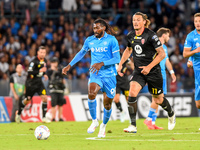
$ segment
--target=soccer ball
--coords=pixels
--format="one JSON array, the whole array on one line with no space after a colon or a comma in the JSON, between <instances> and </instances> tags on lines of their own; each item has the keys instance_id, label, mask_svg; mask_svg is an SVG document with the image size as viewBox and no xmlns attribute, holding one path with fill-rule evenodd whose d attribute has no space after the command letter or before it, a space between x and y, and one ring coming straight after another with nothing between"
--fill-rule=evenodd
<instances>
[{"instance_id":1,"label":"soccer ball","mask_svg":"<svg viewBox=\"0 0 200 150\"><path fill-rule=\"evenodd\" d=\"M38 126L35 130L34 134L37 139L40 140L44 140L48 139L48 138L50 135L50 130L48 129L49 128L43 125L39 125L41 126Z\"/></svg>"}]
</instances>

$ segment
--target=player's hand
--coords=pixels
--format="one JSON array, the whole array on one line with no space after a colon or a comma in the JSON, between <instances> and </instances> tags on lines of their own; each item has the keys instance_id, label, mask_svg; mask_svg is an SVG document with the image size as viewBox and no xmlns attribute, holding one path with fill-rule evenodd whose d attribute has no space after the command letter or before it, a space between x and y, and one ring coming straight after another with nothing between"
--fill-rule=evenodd
<instances>
[{"instance_id":1,"label":"player's hand","mask_svg":"<svg viewBox=\"0 0 200 150\"><path fill-rule=\"evenodd\" d=\"M147 66L139 66L141 67L138 67L142 69L141 73L145 75L146 75L150 72L150 68Z\"/></svg>"},{"instance_id":2,"label":"player's hand","mask_svg":"<svg viewBox=\"0 0 200 150\"><path fill-rule=\"evenodd\" d=\"M14 94L15 101L16 99L18 101L19 100L19 96L16 94Z\"/></svg>"},{"instance_id":3,"label":"player's hand","mask_svg":"<svg viewBox=\"0 0 200 150\"><path fill-rule=\"evenodd\" d=\"M122 68L122 65L118 65L117 72L121 77L125 75L121 72Z\"/></svg>"},{"instance_id":4,"label":"player's hand","mask_svg":"<svg viewBox=\"0 0 200 150\"><path fill-rule=\"evenodd\" d=\"M70 70L71 66L72 65L68 65L62 69L62 74L67 75L67 72Z\"/></svg>"},{"instance_id":5,"label":"player's hand","mask_svg":"<svg viewBox=\"0 0 200 150\"><path fill-rule=\"evenodd\" d=\"M47 70L47 68L46 67L42 67L39 72L46 72Z\"/></svg>"},{"instance_id":6,"label":"player's hand","mask_svg":"<svg viewBox=\"0 0 200 150\"><path fill-rule=\"evenodd\" d=\"M193 65L192 61L188 61L187 63L187 67L192 68L193 66Z\"/></svg>"},{"instance_id":7,"label":"player's hand","mask_svg":"<svg viewBox=\"0 0 200 150\"><path fill-rule=\"evenodd\" d=\"M172 82L174 83L176 81L176 77L174 73L171 74Z\"/></svg>"},{"instance_id":8,"label":"player's hand","mask_svg":"<svg viewBox=\"0 0 200 150\"><path fill-rule=\"evenodd\" d=\"M200 51L200 47L197 47L197 53L199 53Z\"/></svg>"},{"instance_id":9,"label":"player's hand","mask_svg":"<svg viewBox=\"0 0 200 150\"><path fill-rule=\"evenodd\" d=\"M48 79L48 77L45 73L44 78L46 82Z\"/></svg>"},{"instance_id":10,"label":"player's hand","mask_svg":"<svg viewBox=\"0 0 200 150\"><path fill-rule=\"evenodd\" d=\"M92 72L90 73L93 73L97 71L97 73L96 73L97 75L99 71L104 64L103 62L99 62L101 63L97 63L93 64L89 70Z\"/></svg>"}]
</instances>

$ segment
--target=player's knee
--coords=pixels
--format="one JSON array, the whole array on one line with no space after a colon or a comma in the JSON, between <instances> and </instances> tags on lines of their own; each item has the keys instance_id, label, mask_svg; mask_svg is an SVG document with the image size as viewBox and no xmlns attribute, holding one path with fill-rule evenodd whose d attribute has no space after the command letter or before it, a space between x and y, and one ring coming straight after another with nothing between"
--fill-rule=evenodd
<instances>
[{"instance_id":1,"label":"player's knee","mask_svg":"<svg viewBox=\"0 0 200 150\"><path fill-rule=\"evenodd\" d=\"M106 110L110 110L111 108L111 104L110 103L106 103L105 105L104 103L104 107Z\"/></svg>"},{"instance_id":2,"label":"player's knee","mask_svg":"<svg viewBox=\"0 0 200 150\"><path fill-rule=\"evenodd\" d=\"M129 96L128 100L128 104L132 104L137 102L137 101L136 97L131 97Z\"/></svg>"},{"instance_id":3,"label":"player's knee","mask_svg":"<svg viewBox=\"0 0 200 150\"><path fill-rule=\"evenodd\" d=\"M90 92L92 93L88 93L88 98L91 100L95 99L96 95L97 94Z\"/></svg>"},{"instance_id":4,"label":"player's knee","mask_svg":"<svg viewBox=\"0 0 200 150\"><path fill-rule=\"evenodd\" d=\"M137 97L137 95L135 91L133 90L129 92L129 95L131 95L131 97Z\"/></svg>"}]
</instances>

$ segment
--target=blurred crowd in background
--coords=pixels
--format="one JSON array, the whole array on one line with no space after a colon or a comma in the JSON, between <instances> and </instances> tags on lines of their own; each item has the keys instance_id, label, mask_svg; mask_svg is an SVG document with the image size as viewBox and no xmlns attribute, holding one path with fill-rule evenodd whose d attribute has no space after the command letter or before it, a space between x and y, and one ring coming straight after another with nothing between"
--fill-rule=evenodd
<instances>
[{"instance_id":1,"label":"blurred crowd in background","mask_svg":"<svg viewBox=\"0 0 200 150\"><path fill-rule=\"evenodd\" d=\"M121 52L123 52L126 47L125 35L132 30L132 16L135 12L139 11L147 14L151 22L150 29L156 32L159 27L166 27L171 29L170 41L167 44L169 58L173 66L177 79L176 83L171 83L170 77L168 74L168 92L192 92L194 88L193 68L187 68L187 59L182 56L186 35L194 29L193 20L194 13L198 12L200 8L200 2L197 0L145 0L141 1L135 0L1 0L0 6L1 10L0 29L0 80L9 80L9 76L15 72L15 68L17 64L22 64L26 72L30 61L35 57L38 47L42 45L46 47L48 63L47 66L49 67L51 57L58 57L61 66L66 66L73 58L77 52L81 49L86 38L93 34L92 27L93 21L99 17L105 19L117 32L117 36ZM77 80L87 81L89 76L89 69L91 60L90 53L87 53L84 58L71 69L67 77L66 75L66 80L70 82ZM133 70L128 70L126 74L131 74ZM87 87L87 82L84 82L83 88Z\"/></svg>"}]
</instances>

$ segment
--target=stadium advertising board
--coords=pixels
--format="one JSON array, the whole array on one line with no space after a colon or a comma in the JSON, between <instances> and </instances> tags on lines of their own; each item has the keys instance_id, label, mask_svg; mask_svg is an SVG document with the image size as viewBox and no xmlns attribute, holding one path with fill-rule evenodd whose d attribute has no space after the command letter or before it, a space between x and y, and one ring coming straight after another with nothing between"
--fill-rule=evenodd
<instances>
[{"instance_id":1,"label":"stadium advertising board","mask_svg":"<svg viewBox=\"0 0 200 150\"><path fill-rule=\"evenodd\" d=\"M63 107L63 119L66 121L87 121L92 119L89 113L88 102L88 95L70 95L65 97L66 103ZM199 116L195 105L194 98L194 94L183 94L179 95L175 94L169 94L165 96L169 101L175 111L177 117L194 117ZM41 100L39 96L34 96L33 99L32 106L30 107L31 103L26 106L21 115L21 120L24 122L40 122L42 118ZM137 118L146 118L151 104L151 95L147 94L141 94L137 96L138 111ZM0 122L10 122L11 113L12 107L12 99L8 97L1 97L0 102ZM97 116L98 120L103 120L103 95L99 94L96 98L97 102ZM110 120L115 120L120 119L120 113L113 101L112 108L112 112ZM120 100L122 104L122 107L126 114L125 119L126 120L130 119L129 118L127 106L127 103L124 96L120 95ZM167 117L167 113L159 106L158 111L158 117ZM49 95L48 100L48 110L47 117L51 118L51 98ZM58 115L58 110L57 113Z\"/></svg>"}]
</instances>

